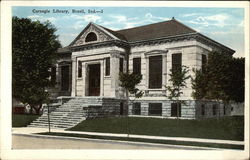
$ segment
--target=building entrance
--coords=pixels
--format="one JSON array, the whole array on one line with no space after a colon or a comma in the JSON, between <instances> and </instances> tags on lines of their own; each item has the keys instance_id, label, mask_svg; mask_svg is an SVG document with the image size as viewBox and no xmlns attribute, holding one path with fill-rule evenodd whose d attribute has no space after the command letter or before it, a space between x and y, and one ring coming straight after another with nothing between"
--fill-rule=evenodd
<instances>
[{"instance_id":1,"label":"building entrance","mask_svg":"<svg viewBox=\"0 0 250 160\"><path fill-rule=\"evenodd\" d=\"M89 65L89 96L100 96L100 64L91 64L93 65Z\"/></svg>"}]
</instances>

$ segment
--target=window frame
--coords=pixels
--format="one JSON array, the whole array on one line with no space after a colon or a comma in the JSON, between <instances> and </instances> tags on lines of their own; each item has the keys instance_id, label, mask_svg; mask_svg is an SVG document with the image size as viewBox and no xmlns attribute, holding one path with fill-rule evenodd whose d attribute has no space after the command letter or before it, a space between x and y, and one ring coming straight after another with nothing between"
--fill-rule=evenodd
<instances>
[{"instance_id":1,"label":"window frame","mask_svg":"<svg viewBox=\"0 0 250 160\"><path fill-rule=\"evenodd\" d=\"M180 72L181 71L182 63L182 53L173 53L171 59L172 57L171 61L172 59L172 67L171 65L172 69L171 67L172 71L172 72L179 71ZM179 56L181 57L179 59L176 57ZM174 59L177 59L180 60L179 61L179 62L176 60Z\"/></svg>"},{"instance_id":2,"label":"window frame","mask_svg":"<svg viewBox=\"0 0 250 160\"><path fill-rule=\"evenodd\" d=\"M85 38L85 42L88 43L89 42L93 42L97 41L98 37L97 39L97 34L93 32L91 32L87 34ZM94 37L93 38L93 36L94 36Z\"/></svg>"},{"instance_id":3,"label":"window frame","mask_svg":"<svg viewBox=\"0 0 250 160\"><path fill-rule=\"evenodd\" d=\"M133 73L138 74L142 75L141 74L141 57L134 57L133 60Z\"/></svg>"},{"instance_id":4,"label":"window frame","mask_svg":"<svg viewBox=\"0 0 250 160\"><path fill-rule=\"evenodd\" d=\"M132 115L141 115L141 103L139 102L135 102L134 104L133 102L132 111Z\"/></svg>"},{"instance_id":5,"label":"window frame","mask_svg":"<svg viewBox=\"0 0 250 160\"><path fill-rule=\"evenodd\" d=\"M110 76L110 57L106 57L105 60L105 76Z\"/></svg>"},{"instance_id":6,"label":"window frame","mask_svg":"<svg viewBox=\"0 0 250 160\"><path fill-rule=\"evenodd\" d=\"M179 106L176 104L178 103L171 103L171 111L170 115L171 113L170 117L177 117L182 117L181 111L182 109L182 107L181 102ZM179 116L178 115L178 106L179 108L180 106L179 111ZM174 114L175 112L173 111L176 111L176 114ZM175 109L176 110L173 109L174 107Z\"/></svg>"},{"instance_id":7,"label":"window frame","mask_svg":"<svg viewBox=\"0 0 250 160\"><path fill-rule=\"evenodd\" d=\"M162 116L162 103L149 103L148 106L148 115L151 116ZM156 111L160 111L160 113L153 113L156 112L158 112ZM159 107L161 108L159 109L155 109L155 108ZM153 110L154 112L152 113ZM153 107L154 109L152 109ZM157 106L158 105L160 106Z\"/></svg>"},{"instance_id":8,"label":"window frame","mask_svg":"<svg viewBox=\"0 0 250 160\"><path fill-rule=\"evenodd\" d=\"M163 56L161 55L155 55L153 56L149 56L148 59L149 64L148 65L148 72L149 70L148 77L148 88L151 89L162 89L162 85L163 79L162 74L163 76ZM159 63L160 63L159 66L161 66L161 70L154 70L150 68L153 67L151 68L156 68L151 66L153 66ZM159 80L159 81L157 84L155 77L158 76ZM154 65L152 61L156 61L157 62L153 62L155 63ZM157 57L160 57L158 61L157 58ZM159 73L155 72L158 71Z\"/></svg>"}]
</instances>

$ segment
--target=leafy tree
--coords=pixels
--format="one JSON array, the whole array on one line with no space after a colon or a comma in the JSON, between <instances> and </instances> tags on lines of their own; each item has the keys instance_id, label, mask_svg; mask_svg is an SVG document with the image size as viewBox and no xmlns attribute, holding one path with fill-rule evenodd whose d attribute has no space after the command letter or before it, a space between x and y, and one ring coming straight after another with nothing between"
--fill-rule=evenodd
<instances>
[{"instance_id":1,"label":"leafy tree","mask_svg":"<svg viewBox=\"0 0 250 160\"><path fill-rule=\"evenodd\" d=\"M181 104L185 104L185 102L181 100L180 101L180 96L183 94L182 89L187 87L186 79L187 80L192 76L188 75L187 75L189 71L188 67L184 66L183 66L180 68L175 70L171 69L170 70L170 75L169 73L170 78L169 81L173 84L170 86L166 86L166 87L169 92L168 98L171 100L176 102L177 104L177 119L180 115L179 114L179 109Z\"/></svg>"},{"instance_id":2,"label":"leafy tree","mask_svg":"<svg viewBox=\"0 0 250 160\"><path fill-rule=\"evenodd\" d=\"M228 54L215 52L211 52L208 56L208 62L204 66L204 70L195 70L195 78L192 78L192 85L193 91L192 96L196 99L200 100L203 99L221 101L228 103L229 101L242 102L244 101L244 58L235 58Z\"/></svg>"},{"instance_id":3,"label":"leafy tree","mask_svg":"<svg viewBox=\"0 0 250 160\"><path fill-rule=\"evenodd\" d=\"M132 106L133 106L133 102L134 101L129 101L129 93L134 95L136 97L134 98L139 98L143 96L143 92L141 91L137 88L136 89L136 85L140 83L142 79L142 75L141 74L131 73L127 72L127 73L120 72L119 77L120 82L121 82L120 86L124 88L126 93L127 103L128 106L129 102L131 102ZM129 136L129 121L127 118L127 126L128 138ZM127 105L127 111L129 108Z\"/></svg>"},{"instance_id":4,"label":"leafy tree","mask_svg":"<svg viewBox=\"0 0 250 160\"><path fill-rule=\"evenodd\" d=\"M49 78L51 74L50 68L51 68L55 61L57 49L61 46L55 34L56 30L48 21L44 23L37 21L31 21L30 19L24 18L13 17L12 20L12 67L13 65L12 71L13 77L12 82L13 90L12 94L14 98L20 101L25 104L29 104L31 108L31 113L33 109L34 109L38 115L43 103L47 100L49 94L45 91L46 87L50 86L51 82Z\"/></svg>"}]
</instances>

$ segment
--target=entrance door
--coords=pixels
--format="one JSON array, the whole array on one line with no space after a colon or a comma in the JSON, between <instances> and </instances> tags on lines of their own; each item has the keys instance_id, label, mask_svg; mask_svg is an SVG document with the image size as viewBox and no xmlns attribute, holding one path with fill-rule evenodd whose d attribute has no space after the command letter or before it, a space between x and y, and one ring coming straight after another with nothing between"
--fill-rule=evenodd
<instances>
[{"instance_id":1,"label":"entrance door","mask_svg":"<svg viewBox=\"0 0 250 160\"><path fill-rule=\"evenodd\" d=\"M89 65L89 96L100 96L100 64L92 64L94 65Z\"/></svg>"}]
</instances>

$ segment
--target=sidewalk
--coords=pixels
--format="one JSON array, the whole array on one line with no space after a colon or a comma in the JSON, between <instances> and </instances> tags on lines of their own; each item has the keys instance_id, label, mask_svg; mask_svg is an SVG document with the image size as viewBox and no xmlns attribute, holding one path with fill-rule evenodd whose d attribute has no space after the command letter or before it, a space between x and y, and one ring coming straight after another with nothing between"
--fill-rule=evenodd
<instances>
[{"instance_id":1,"label":"sidewalk","mask_svg":"<svg viewBox=\"0 0 250 160\"><path fill-rule=\"evenodd\" d=\"M157 140L169 140L176 141L195 142L208 143L227 144L240 145L244 145L244 141L239 141L225 140L211 139L195 138L177 137L154 136L140 135L136 135L130 134L129 137L132 138L152 139ZM56 129L52 128L51 131L52 132L56 132L74 134L93 135L98 136L102 136L121 137L128 137L128 135L126 134L121 134L107 133L89 132L70 131L66 131L62 129ZM24 127L20 128L12 128L12 133L15 134L34 134L44 132L48 132L48 128L39 128L27 127Z\"/></svg>"}]
</instances>

